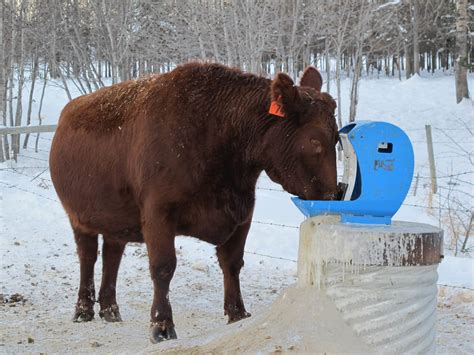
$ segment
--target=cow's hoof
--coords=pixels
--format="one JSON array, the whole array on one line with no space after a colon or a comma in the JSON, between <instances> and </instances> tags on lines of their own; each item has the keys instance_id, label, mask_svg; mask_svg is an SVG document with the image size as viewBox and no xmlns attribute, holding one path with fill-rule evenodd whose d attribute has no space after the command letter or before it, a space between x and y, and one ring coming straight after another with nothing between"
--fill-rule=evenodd
<instances>
[{"instance_id":1,"label":"cow's hoof","mask_svg":"<svg viewBox=\"0 0 474 355\"><path fill-rule=\"evenodd\" d=\"M77 304L79 305L76 305L75 313L73 319L74 322L88 322L93 320L94 318L94 311L92 307L86 306L82 304Z\"/></svg>"},{"instance_id":2,"label":"cow's hoof","mask_svg":"<svg viewBox=\"0 0 474 355\"><path fill-rule=\"evenodd\" d=\"M252 315L248 312L244 311L244 312L238 314L230 315L229 316L228 320L228 324L230 324L241 320L247 318L251 316Z\"/></svg>"},{"instance_id":3,"label":"cow's hoof","mask_svg":"<svg viewBox=\"0 0 474 355\"><path fill-rule=\"evenodd\" d=\"M108 322L121 322L122 320L119 310L119 308L117 304L113 304L99 311L99 316L103 319Z\"/></svg>"},{"instance_id":4,"label":"cow's hoof","mask_svg":"<svg viewBox=\"0 0 474 355\"><path fill-rule=\"evenodd\" d=\"M173 325L166 325L161 322L151 323L150 338L151 342L154 344L161 342L166 340L177 339L177 335L176 333Z\"/></svg>"}]
</instances>

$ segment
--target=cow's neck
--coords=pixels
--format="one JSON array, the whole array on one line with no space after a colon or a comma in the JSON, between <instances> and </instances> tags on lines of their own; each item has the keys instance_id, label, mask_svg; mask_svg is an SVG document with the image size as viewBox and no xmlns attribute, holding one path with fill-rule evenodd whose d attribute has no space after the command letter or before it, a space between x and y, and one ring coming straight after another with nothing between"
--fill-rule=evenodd
<instances>
[{"instance_id":1,"label":"cow's neck","mask_svg":"<svg viewBox=\"0 0 474 355\"><path fill-rule=\"evenodd\" d=\"M238 141L242 148L239 150L243 154L242 159L248 164L255 167L259 175L264 169L264 161L263 140L264 136L268 129L274 125L282 124L280 118L276 118L268 114L271 100L270 88L271 80L266 80L260 88L252 90L245 94L241 99L242 105L246 105L245 113L241 114L237 121Z\"/></svg>"}]
</instances>

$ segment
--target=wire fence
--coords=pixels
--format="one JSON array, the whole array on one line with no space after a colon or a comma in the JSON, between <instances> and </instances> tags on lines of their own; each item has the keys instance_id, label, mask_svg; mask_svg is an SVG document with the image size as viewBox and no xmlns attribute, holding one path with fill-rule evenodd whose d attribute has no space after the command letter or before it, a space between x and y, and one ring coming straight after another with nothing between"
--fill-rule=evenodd
<instances>
[{"instance_id":1,"label":"wire fence","mask_svg":"<svg viewBox=\"0 0 474 355\"><path fill-rule=\"evenodd\" d=\"M13 188L23 192L31 194L56 203L60 203L59 199L55 199L24 188L16 185L0 181L0 183L7 188ZM294 259L271 255L254 251L245 250L244 253L246 254L253 255L266 258L273 260L285 261L286 262L297 263L297 260ZM299 226L295 225L291 225L280 223L269 222L265 221L253 220L252 223L255 224L265 225L267 226L279 228L287 228L295 230L299 230ZM32 175L25 174L18 171L14 168L3 168L0 170L13 170L13 173L33 178L30 181L34 180L49 169L49 167L43 167L24 167L29 168L42 169L42 172L40 174ZM438 286L448 287L453 288L470 290L474 290L473 288L466 287L462 286L457 286L442 284L438 284ZM410 204L406 204L406 205L425 208L428 208L428 206L416 205ZM273 191L278 189L263 189ZM45 178L41 178L45 180L51 181L52 180ZM285 190L277 190L283 192Z\"/></svg>"},{"instance_id":2,"label":"wire fence","mask_svg":"<svg viewBox=\"0 0 474 355\"><path fill-rule=\"evenodd\" d=\"M441 213L459 213L467 216L472 213L473 208L472 203L449 203L450 196L454 193L466 199L474 200L474 196L470 191L461 189L454 187L462 185L470 187L474 185L472 178L474 170L470 169L464 171L447 174L436 168L436 179L442 183L437 194L437 201L428 200L426 204L405 202L403 206L422 209L435 212L436 210L441 218ZM456 155L449 151L441 152L441 155L437 156L435 160L457 158L461 155L465 155L472 164L470 149L463 146L453 137L457 132L472 131L465 122L465 127L433 127L435 135L438 139L434 141L435 145L443 145L456 148ZM43 176L48 170L48 160L41 156L33 156L23 153L18 156L21 159L28 159L46 164L39 163L35 166L13 167L1 167L0 171L15 173L29 178L33 181L40 179L47 182L52 183L50 178ZM42 194L21 186L0 181L3 187L16 189L23 192L37 196L56 203L60 203L58 199L46 196ZM254 224L278 228L284 228L298 230L300 226L281 223L276 223L269 221L253 220ZM432 183L433 177L417 173L415 178L416 179L416 187L412 186L412 190L415 195L419 180L424 188ZM287 193L283 189L272 186L261 186L260 183L257 187L257 191L266 191L274 193ZM295 260L252 252L246 251L248 253L270 258L296 262ZM418 133L416 138L411 141L416 144L427 144L425 137L421 137ZM413 132L421 132L425 131L425 127L418 128L404 128L408 133ZM42 135L38 138L46 142L52 142L52 137ZM38 152L49 153L47 149L38 148ZM263 180L272 181L268 176L262 175ZM422 171L427 165L421 165ZM472 250L468 246L466 250ZM450 250L447 245L446 249Z\"/></svg>"},{"instance_id":3,"label":"wire fence","mask_svg":"<svg viewBox=\"0 0 474 355\"><path fill-rule=\"evenodd\" d=\"M412 207L430 210L454 211L467 213L471 212L472 207L460 208L450 207L436 206L432 206L417 204L408 203L404 203L401 205ZM42 167L37 167L37 169L44 169L41 173L36 175L30 175L17 171L13 168L4 168L0 169L0 170L13 171L18 174L33 178L29 181L34 181L47 171L48 168L45 169ZM289 225L278 223L269 222L254 220L253 223L265 225L276 226L285 228L298 229L300 226L293 225ZM288 193L282 189L268 188L261 187L257 187L257 190ZM10 188L16 188L29 193L34 194L38 196L42 196L42 195L14 185L9 185ZM52 179L41 177L41 180L45 180L52 183ZM55 200L48 197L44 197L53 201L60 202L57 200Z\"/></svg>"},{"instance_id":4,"label":"wire fence","mask_svg":"<svg viewBox=\"0 0 474 355\"><path fill-rule=\"evenodd\" d=\"M7 171L32 178L31 182L36 179L46 172L50 168L46 166L39 166L37 167L13 167L1 168L2 171ZM468 206L465 208L460 208L437 206L433 206L409 203L404 203L401 205L406 206L431 210L439 210L465 212L469 212L472 210L472 206ZM254 220L253 223L297 229L300 227L294 225L290 225ZM287 193L286 191L280 188L273 188L257 186L257 190L283 193ZM35 175L31 175L23 173L18 169L42 169L41 173ZM442 176L438 178L450 178L470 174L474 174L474 171L467 171L459 173ZM461 192L474 198L474 195L470 194L466 191L462 191L455 189L449 189L441 186L440 188L446 190ZM51 179L42 176L41 179L52 183ZM23 188L23 191L42 196L34 192L29 191ZM419 176L420 179L430 179L430 177L423 176ZM16 186L12 185L9 187L21 189ZM40 159L46 161L48 160ZM58 200L53 200L58 202Z\"/></svg>"}]
</instances>

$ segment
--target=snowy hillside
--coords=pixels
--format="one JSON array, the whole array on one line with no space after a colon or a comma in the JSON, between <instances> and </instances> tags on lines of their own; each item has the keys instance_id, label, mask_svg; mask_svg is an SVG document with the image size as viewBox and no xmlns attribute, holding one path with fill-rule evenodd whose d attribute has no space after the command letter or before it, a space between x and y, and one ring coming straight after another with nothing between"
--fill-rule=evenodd
<instances>
[{"instance_id":1,"label":"snowy hillside","mask_svg":"<svg viewBox=\"0 0 474 355\"><path fill-rule=\"evenodd\" d=\"M48 168L48 155L53 134L41 134L38 153L31 147L21 152L17 163L9 162L0 164L0 295L0 352L135 352L150 348L148 340L148 314L152 296L145 245L128 244L119 274L117 296L124 322L117 324L108 324L98 319L87 324L75 324L71 321L78 287L79 267L70 226L53 188ZM414 77L407 81L391 79L365 79L361 81L358 119L388 121L399 125L411 138L415 151L415 180L405 202L394 219L433 224L445 229L445 261L439 266L438 349L440 353L474 353L474 346L468 334L474 334L473 314L474 292L474 263L471 257L474 251L472 239L465 244L468 252L460 253L464 237L463 230L474 208L474 108L471 101L455 105L453 76L439 75L434 77ZM251 313L258 314L275 299L280 292L295 281L298 240L298 227L304 218L290 200L290 196L263 174L258 183L256 211L246 247L245 266L241 277L244 300ZM207 332L215 333L224 327L222 278L212 246L190 238L178 237L177 242L178 266L170 288L178 336L181 343ZM46 93L43 124L55 123L67 99L61 88L49 84ZM438 192L432 196L425 131L427 123L432 126L438 187ZM100 257L96 266L96 284L100 283ZM349 83L347 79L343 84L343 96L348 97ZM471 73L469 80L470 90L474 93L474 77ZM348 117L347 105L342 107L343 117ZM160 350L160 344L151 349Z\"/></svg>"}]
</instances>

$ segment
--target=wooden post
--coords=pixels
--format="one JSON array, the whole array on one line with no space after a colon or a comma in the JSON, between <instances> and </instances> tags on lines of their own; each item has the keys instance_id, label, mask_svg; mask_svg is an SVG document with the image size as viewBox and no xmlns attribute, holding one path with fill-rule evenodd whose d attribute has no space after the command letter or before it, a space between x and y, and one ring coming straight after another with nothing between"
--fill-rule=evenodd
<instances>
[{"instance_id":1,"label":"wooden post","mask_svg":"<svg viewBox=\"0 0 474 355\"><path fill-rule=\"evenodd\" d=\"M465 238L463 244L461 248L461 252L465 252L467 242L469 237L471 233L471 230L473 226L474 214L472 211L469 224L467 230L466 228L466 233Z\"/></svg>"},{"instance_id":2,"label":"wooden post","mask_svg":"<svg viewBox=\"0 0 474 355\"><path fill-rule=\"evenodd\" d=\"M433 194L436 194L437 190L436 170L435 165L433 146L431 129L431 125L425 125L427 142L428 154L429 158L430 170L431 183L432 191Z\"/></svg>"},{"instance_id":3,"label":"wooden post","mask_svg":"<svg viewBox=\"0 0 474 355\"><path fill-rule=\"evenodd\" d=\"M418 185L419 181L419 174L418 172L415 180L415 184L414 187L413 196L416 196L417 192Z\"/></svg>"}]
</instances>

